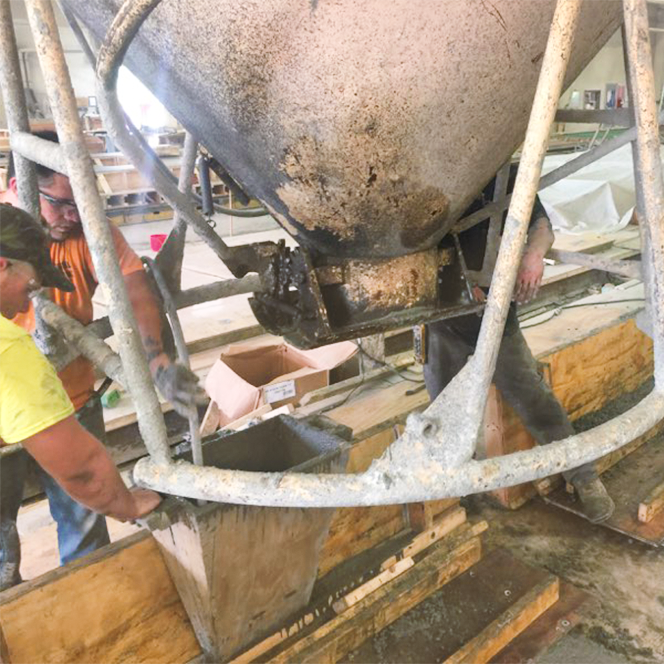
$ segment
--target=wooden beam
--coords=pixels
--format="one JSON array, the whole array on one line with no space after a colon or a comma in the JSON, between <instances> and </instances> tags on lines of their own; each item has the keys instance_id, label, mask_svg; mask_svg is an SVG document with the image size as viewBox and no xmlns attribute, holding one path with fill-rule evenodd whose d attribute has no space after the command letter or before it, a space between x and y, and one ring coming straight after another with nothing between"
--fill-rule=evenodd
<instances>
[{"instance_id":1,"label":"wooden beam","mask_svg":"<svg viewBox=\"0 0 664 664\"><path fill-rule=\"evenodd\" d=\"M648 493L648 494L644 500L639 504L638 511L638 520L644 523L650 522L653 518L664 510L664 483L661 483Z\"/></svg>"},{"instance_id":2,"label":"wooden beam","mask_svg":"<svg viewBox=\"0 0 664 664\"><path fill-rule=\"evenodd\" d=\"M485 664L495 655L558 600L560 586L558 577L550 575L547 579L539 583L468 643L445 661L445 664Z\"/></svg>"}]
</instances>

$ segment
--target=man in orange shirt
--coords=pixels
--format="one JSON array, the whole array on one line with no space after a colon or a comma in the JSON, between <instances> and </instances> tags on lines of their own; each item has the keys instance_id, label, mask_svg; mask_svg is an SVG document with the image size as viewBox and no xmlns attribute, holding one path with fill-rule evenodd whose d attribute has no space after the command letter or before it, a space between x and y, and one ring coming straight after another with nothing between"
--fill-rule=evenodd
<instances>
[{"instance_id":1,"label":"man in orange shirt","mask_svg":"<svg viewBox=\"0 0 664 664\"><path fill-rule=\"evenodd\" d=\"M51 239L50 253L53 263L66 274L75 287L75 292L52 291L51 298L71 316L87 326L93 319L92 298L98 283L89 248L82 231L79 215L68 177L36 165L42 218ZM185 416L201 395L197 377L186 368L173 362L164 350L162 339L162 319L159 306L144 272L142 263L116 227L111 227L118 259L148 358L150 369L162 395L170 401L176 411ZM105 519L80 505L67 496L49 475L37 468L38 476L48 496L52 515L57 523L60 557L63 564L95 550L109 541ZM75 408L78 421L94 435L103 441L105 432L100 397L94 393L94 368L85 358L78 357L60 372L59 376ZM26 454L10 456L11 469L5 461L0 464L2 499L5 503L3 526L7 530L7 502L11 503L14 522L22 496L22 490L28 459ZM8 190L0 196L0 201L16 205L18 200L16 180L11 160L8 170ZM27 313L17 315L12 321L32 333L36 327L32 306ZM56 132L38 132L38 136L58 143Z\"/></svg>"}]
</instances>

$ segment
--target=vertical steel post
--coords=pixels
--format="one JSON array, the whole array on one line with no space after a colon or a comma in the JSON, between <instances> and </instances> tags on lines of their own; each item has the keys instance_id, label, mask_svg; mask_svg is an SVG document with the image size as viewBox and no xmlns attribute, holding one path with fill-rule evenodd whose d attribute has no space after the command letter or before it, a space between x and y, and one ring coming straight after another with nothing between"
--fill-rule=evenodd
<instances>
[{"instance_id":1,"label":"vertical steel post","mask_svg":"<svg viewBox=\"0 0 664 664\"><path fill-rule=\"evenodd\" d=\"M637 210L643 242L643 258L648 310L652 324L655 362L654 367L656 389L664 391L664 183L660 149L659 126L649 33L648 12L645 0L623 0L625 22L624 35L630 91L630 103L633 108L637 134L634 148L637 200Z\"/></svg>"},{"instance_id":2,"label":"vertical steel post","mask_svg":"<svg viewBox=\"0 0 664 664\"><path fill-rule=\"evenodd\" d=\"M81 215L82 223L100 285L109 307L109 315L118 346L130 392L136 409L140 431L147 448L156 463L167 464L170 460L166 429L158 399L142 346L136 323L119 266L109 224L106 218L98 192L92 164L81 129L74 95L50 0L26 0L28 15L53 114L72 187Z\"/></svg>"},{"instance_id":3,"label":"vertical steel post","mask_svg":"<svg viewBox=\"0 0 664 664\"><path fill-rule=\"evenodd\" d=\"M153 276L161 295L166 312L169 318L179 361L189 369L191 369L189 353L175 303L163 274L156 262L148 258L143 258L144 262ZM203 458L199 419L197 407L193 404L188 415L193 460L196 465L203 465Z\"/></svg>"},{"instance_id":4,"label":"vertical steel post","mask_svg":"<svg viewBox=\"0 0 664 664\"><path fill-rule=\"evenodd\" d=\"M16 40L13 23L10 0L0 0L0 86L4 103L8 127L10 135L15 132L30 132L30 128ZM39 218L40 207L37 181L34 164L14 150L13 156L18 186L18 194L20 206L34 217Z\"/></svg>"},{"instance_id":5,"label":"vertical steel post","mask_svg":"<svg viewBox=\"0 0 664 664\"><path fill-rule=\"evenodd\" d=\"M547 149L551 124L554 120L581 7L581 0L558 0L543 60L514 189L512 196L491 286L477 344L476 356L483 384L481 388L484 403L494 371L498 352L515 283L519 263L525 243L529 219L531 215L541 173L542 163Z\"/></svg>"}]
</instances>

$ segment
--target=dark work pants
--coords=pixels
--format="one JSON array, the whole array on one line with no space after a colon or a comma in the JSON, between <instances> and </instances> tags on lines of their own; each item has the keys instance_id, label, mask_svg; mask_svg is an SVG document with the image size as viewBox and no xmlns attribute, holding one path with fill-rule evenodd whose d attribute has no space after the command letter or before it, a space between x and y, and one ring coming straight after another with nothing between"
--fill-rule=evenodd
<instances>
[{"instance_id":1,"label":"dark work pants","mask_svg":"<svg viewBox=\"0 0 664 664\"><path fill-rule=\"evenodd\" d=\"M536 362L518 325L515 309L512 307L500 347L493 381L506 401L519 416L529 432L540 445L563 439L574 434L574 429L563 407L540 373ZM427 328L427 353L424 375L427 388L432 400L441 392L465 364L469 356L474 352L481 319L473 315L432 323ZM566 480L572 483L585 483L598 477L593 463L563 473Z\"/></svg>"},{"instance_id":2,"label":"dark work pants","mask_svg":"<svg viewBox=\"0 0 664 664\"><path fill-rule=\"evenodd\" d=\"M50 512L57 525L59 551L61 564L77 559L109 543L109 537L104 517L92 511L73 500L57 483L54 479L39 467L25 451L20 451L0 458L0 589L20 582L19 568L20 564L20 545L16 524L18 512L21 504L25 479L29 469L33 469L49 501ZM102 406L99 398L93 398L76 413L76 417L83 427L103 442L105 437Z\"/></svg>"}]
</instances>

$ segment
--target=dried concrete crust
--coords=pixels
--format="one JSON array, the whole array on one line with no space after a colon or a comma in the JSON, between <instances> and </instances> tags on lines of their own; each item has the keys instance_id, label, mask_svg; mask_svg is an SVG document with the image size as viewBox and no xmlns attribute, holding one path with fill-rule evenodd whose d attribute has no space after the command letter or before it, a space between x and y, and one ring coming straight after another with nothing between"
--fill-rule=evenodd
<instances>
[{"instance_id":1,"label":"dried concrete crust","mask_svg":"<svg viewBox=\"0 0 664 664\"><path fill-rule=\"evenodd\" d=\"M348 284L345 286L350 301L357 302L366 302L367 307L385 310L396 308L401 309L435 303L437 291L437 268L438 254L436 250L395 258L388 261L354 261L349 264L346 270Z\"/></svg>"}]
</instances>

